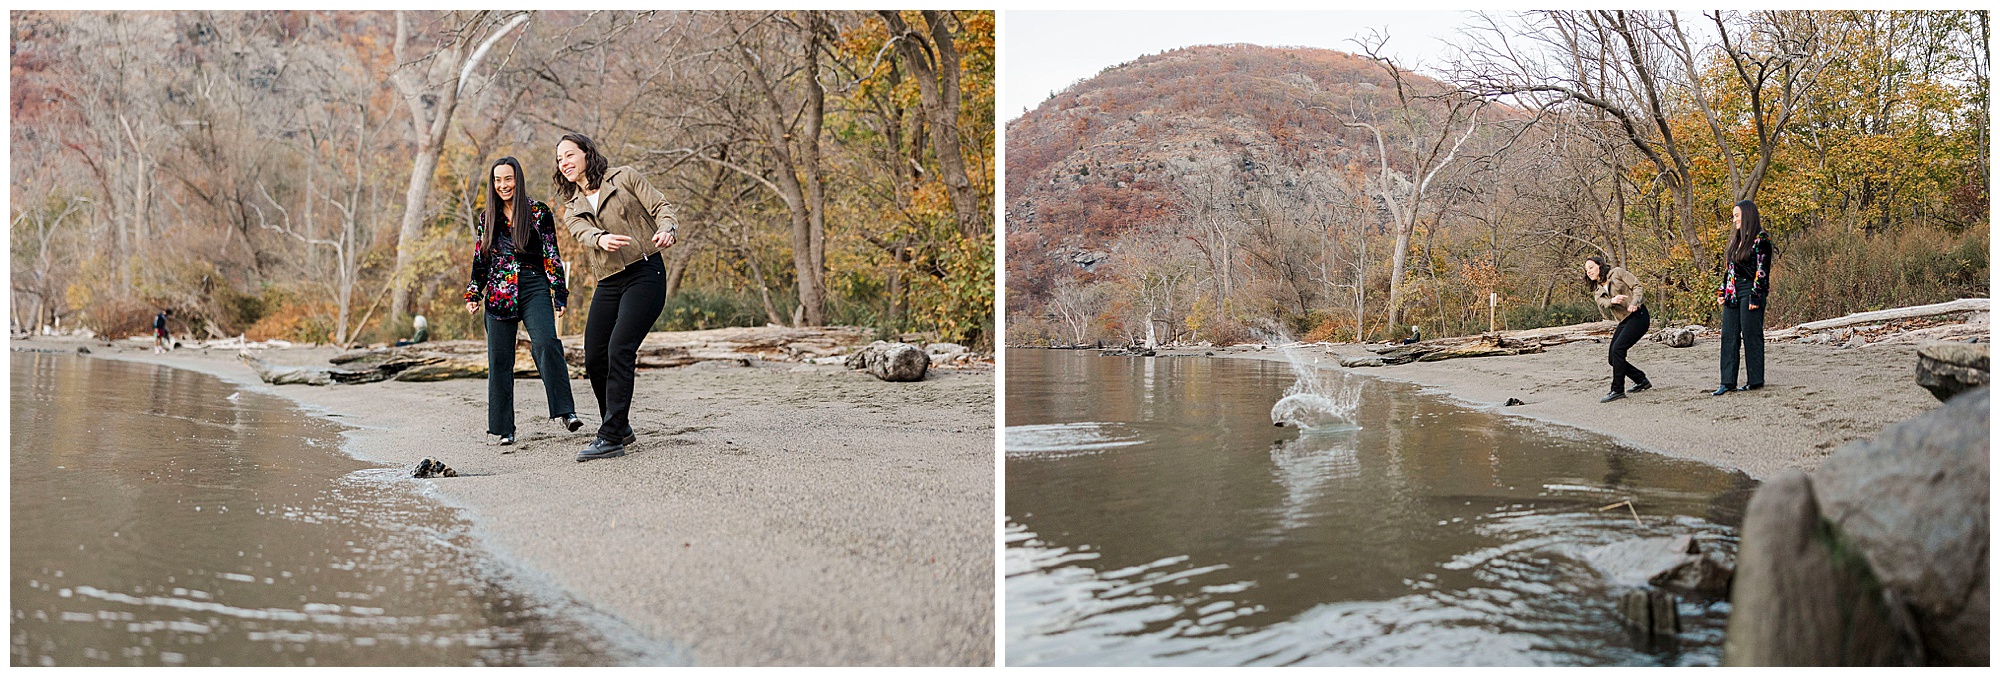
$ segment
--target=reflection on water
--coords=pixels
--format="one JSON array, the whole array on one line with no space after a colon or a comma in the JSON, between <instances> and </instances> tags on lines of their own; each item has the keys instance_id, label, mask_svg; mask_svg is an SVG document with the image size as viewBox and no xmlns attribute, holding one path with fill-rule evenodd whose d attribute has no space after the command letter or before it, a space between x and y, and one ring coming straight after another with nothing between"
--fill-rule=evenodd
<instances>
[{"instance_id":1,"label":"reflection on water","mask_svg":"<svg viewBox=\"0 0 2000 677\"><path fill-rule=\"evenodd\" d=\"M1597 436L1451 405L1406 385L1363 379L1353 430L1304 432L1272 426L1272 408L1297 380L1285 363L1195 358L1122 358L1067 351L1011 350L1007 356L1006 616L1009 665L1570 664L1712 664L1717 662L1729 605L1720 599L1683 602L1683 633L1661 647L1644 645L1621 628L1614 613L1615 596L1635 575L1603 555L1648 539L1687 535L1731 549L1753 481L1740 473L1623 448ZM1645 521L1597 508L1626 499L1633 499Z\"/></svg>"},{"instance_id":2,"label":"reflection on water","mask_svg":"<svg viewBox=\"0 0 2000 677\"><path fill-rule=\"evenodd\" d=\"M11 525L12 571L11 649L13 665L410 665L601 664L637 658L556 609L587 612L511 589L522 587L477 550L456 512L421 497L399 468L377 468L343 455L335 427L302 415L275 396L239 391L208 375L153 366L57 355L12 354Z\"/></svg>"}]
</instances>

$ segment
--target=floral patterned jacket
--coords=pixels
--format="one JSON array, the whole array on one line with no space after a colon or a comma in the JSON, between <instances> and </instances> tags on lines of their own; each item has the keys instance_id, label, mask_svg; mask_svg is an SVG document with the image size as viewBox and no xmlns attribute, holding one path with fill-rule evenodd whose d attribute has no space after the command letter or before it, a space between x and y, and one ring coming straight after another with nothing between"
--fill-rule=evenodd
<instances>
[{"instance_id":1,"label":"floral patterned jacket","mask_svg":"<svg viewBox=\"0 0 2000 677\"><path fill-rule=\"evenodd\" d=\"M1732 262L1725 262L1723 281L1718 290L1718 298L1733 308L1740 298L1761 310L1767 308L1766 302L1769 288L1771 264L1775 254L1766 232L1759 232L1752 244L1753 262L1746 268Z\"/></svg>"},{"instance_id":2,"label":"floral patterned jacket","mask_svg":"<svg viewBox=\"0 0 2000 677\"><path fill-rule=\"evenodd\" d=\"M503 247L495 251L487 251L485 215L482 211L475 226L475 251L470 282L464 293L465 301L472 302L484 299L486 313L496 320L512 321L521 318L518 300L521 263L512 247ZM557 243L552 210L540 201L531 201L530 212L542 249L543 272L548 278L551 300L555 309L566 308L568 296L564 268Z\"/></svg>"}]
</instances>

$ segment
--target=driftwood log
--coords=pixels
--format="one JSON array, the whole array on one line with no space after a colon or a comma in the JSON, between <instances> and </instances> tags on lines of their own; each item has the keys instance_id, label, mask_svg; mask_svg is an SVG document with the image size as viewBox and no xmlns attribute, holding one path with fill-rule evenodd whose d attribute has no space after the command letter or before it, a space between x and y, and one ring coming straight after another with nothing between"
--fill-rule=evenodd
<instances>
[{"instance_id":1,"label":"driftwood log","mask_svg":"<svg viewBox=\"0 0 2000 677\"><path fill-rule=\"evenodd\" d=\"M1543 352L1543 339L1526 340L1509 338L1498 334L1487 334L1476 337L1471 341L1453 340L1440 340L1393 346L1389 350L1378 352L1381 362L1388 365L1401 364L1416 361L1428 362L1459 358L1531 354Z\"/></svg>"},{"instance_id":2,"label":"driftwood log","mask_svg":"<svg viewBox=\"0 0 2000 677\"><path fill-rule=\"evenodd\" d=\"M1380 364L1368 358L1342 359L1343 366L1376 366L1402 364L1414 361L1435 361L1458 358L1532 354L1542 352L1545 348L1578 341L1590 341L1608 339L1616 329L1616 322L1602 321L1580 324L1436 339L1410 344L1391 344L1365 347L1380 356Z\"/></svg>"},{"instance_id":3,"label":"driftwood log","mask_svg":"<svg viewBox=\"0 0 2000 677\"><path fill-rule=\"evenodd\" d=\"M708 360L721 360L747 362L752 359L768 361L799 362L815 358L846 354L869 344L875 339L875 330L861 327L787 327L767 325L763 327L743 327L681 332L653 332L640 344L638 366L661 367L680 366ZM582 352L580 339L571 354L572 363L580 364Z\"/></svg>"},{"instance_id":4,"label":"driftwood log","mask_svg":"<svg viewBox=\"0 0 2000 677\"><path fill-rule=\"evenodd\" d=\"M1990 298L1968 298L1942 303L1889 309L1852 314L1845 316L1800 324L1793 328L1802 332L1810 332L1856 325L1887 323L1891 321L1964 312L1990 311Z\"/></svg>"},{"instance_id":5,"label":"driftwood log","mask_svg":"<svg viewBox=\"0 0 2000 677\"><path fill-rule=\"evenodd\" d=\"M637 366L657 368L683 366L705 361L726 361L749 365L751 360L794 362L847 354L873 341L874 329L858 327L818 327L802 328L766 326L679 332L652 332L641 342L636 359ZM312 378L321 382L361 383L393 379L403 381L434 381L458 378L484 378L487 374L487 348L483 340L432 341L413 346L372 348L345 352L328 359L343 368L330 370L311 367L282 367L277 369L319 369L327 374ZM572 378L581 378L584 359L582 335L563 336L564 356ZM524 336L516 342L516 378L534 378L539 375L528 349L530 341Z\"/></svg>"}]
</instances>

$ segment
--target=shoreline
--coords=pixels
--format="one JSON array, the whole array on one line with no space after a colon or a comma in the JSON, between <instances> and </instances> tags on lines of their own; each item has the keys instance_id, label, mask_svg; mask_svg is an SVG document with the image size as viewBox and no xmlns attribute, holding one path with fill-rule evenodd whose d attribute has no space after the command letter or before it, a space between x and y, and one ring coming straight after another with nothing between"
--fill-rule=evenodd
<instances>
[{"instance_id":1,"label":"shoreline","mask_svg":"<svg viewBox=\"0 0 2000 677\"><path fill-rule=\"evenodd\" d=\"M1467 358L1377 367L1340 368L1337 357L1373 355L1357 344L1307 345L1290 347L1302 359L1319 359L1319 368L1418 385L1471 407L1596 433L1638 449L1738 470L1761 482L1789 469L1810 472L1843 443L1871 437L1887 426L1942 405L1914 381L1915 345L1872 345L1856 348L1785 342L1766 343L1767 388L1711 397L1718 380L1719 349L1713 340L1700 340L1691 348L1672 348L1644 339L1630 351L1631 362L1651 375L1656 388L1610 403L1597 402L1610 387L1604 343L1585 341L1552 347L1538 354ZM1162 347L1157 356L1289 361L1283 346ZM1504 407L1510 397L1525 403Z\"/></svg>"},{"instance_id":2,"label":"shoreline","mask_svg":"<svg viewBox=\"0 0 2000 677\"><path fill-rule=\"evenodd\" d=\"M775 363L746 367L715 363L639 372L634 419L640 438L626 457L576 464L573 454L590 440L596 417L588 381L570 383L587 426L573 435L548 420L539 381L517 378L517 444L491 447L485 439L485 379L316 386L265 384L229 350L186 347L164 354L114 341L39 338L12 341L14 349L65 352L89 345L90 357L156 364L211 374L236 387L282 396L310 415L343 425L343 452L363 461L408 468L425 456L446 461L462 476L424 480L418 492L462 512L476 540L524 583L553 590L579 608L565 609L640 661L708 665L993 665L992 369L936 370L923 382L892 384L841 367ZM332 347L294 347L262 350L274 364L325 366Z\"/></svg>"}]
</instances>

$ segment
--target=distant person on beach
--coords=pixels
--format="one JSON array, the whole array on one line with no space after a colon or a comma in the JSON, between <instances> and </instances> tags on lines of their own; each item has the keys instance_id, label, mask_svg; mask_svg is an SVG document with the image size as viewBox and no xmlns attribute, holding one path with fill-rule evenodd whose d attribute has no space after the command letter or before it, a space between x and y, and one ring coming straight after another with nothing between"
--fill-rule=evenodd
<instances>
[{"instance_id":1,"label":"distant person on beach","mask_svg":"<svg viewBox=\"0 0 2000 677\"><path fill-rule=\"evenodd\" d=\"M1414 344L1422 341L1420 327L1416 325L1411 326L1412 333L1410 337L1401 342L1406 345Z\"/></svg>"},{"instance_id":2,"label":"distant person on beach","mask_svg":"<svg viewBox=\"0 0 2000 677\"><path fill-rule=\"evenodd\" d=\"M612 167L587 135L572 133L564 135L556 147L557 171L553 180L564 203L564 223L570 235L588 248L593 269L613 271L599 279L594 290L585 329L585 369L603 417L595 441L577 455L578 462L623 456L626 446L637 440L629 420L635 378L637 350L665 306L665 270L660 253L677 242L675 207L632 166Z\"/></svg>"},{"instance_id":3,"label":"distant person on beach","mask_svg":"<svg viewBox=\"0 0 2000 677\"><path fill-rule=\"evenodd\" d=\"M164 309L154 317L153 327L155 332L155 354L161 353L172 348L171 338L168 329L168 319L171 315L171 309Z\"/></svg>"},{"instance_id":4,"label":"distant person on beach","mask_svg":"<svg viewBox=\"0 0 2000 677\"><path fill-rule=\"evenodd\" d=\"M408 339L398 339L394 345L398 347L421 344L428 340L429 330L427 318L423 314L418 314L413 317L413 336Z\"/></svg>"},{"instance_id":5,"label":"distant person on beach","mask_svg":"<svg viewBox=\"0 0 2000 677\"><path fill-rule=\"evenodd\" d=\"M1763 332L1771 268L1775 252L1762 228L1758 209L1752 200L1744 200L1737 203L1733 211L1735 224L1726 249L1723 280L1718 290L1718 303L1722 307L1720 385L1712 394L1718 396L1735 390L1748 391L1761 388L1765 385ZM1739 343L1746 381L1740 389L1736 387L1739 358Z\"/></svg>"},{"instance_id":6,"label":"distant person on beach","mask_svg":"<svg viewBox=\"0 0 2000 677\"><path fill-rule=\"evenodd\" d=\"M464 294L467 313L479 313L483 306L489 358L488 435L499 436L499 445L511 445L517 434L513 401L517 329L524 325L531 340L530 352L543 383L551 419L560 419L567 431L576 432L583 424L576 415L566 362L555 321L565 310L569 295L551 209L544 203L528 198L523 186L521 166L514 157L503 157L491 164L486 208L476 220L472 278Z\"/></svg>"},{"instance_id":7,"label":"distant person on beach","mask_svg":"<svg viewBox=\"0 0 2000 677\"><path fill-rule=\"evenodd\" d=\"M1634 383L1631 393L1650 389L1652 385L1645 373L1630 363L1627 358L1629 349L1636 344L1650 327L1650 314L1643 302L1643 288L1636 277L1622 267L1609 267L1601 257L1590 257L1583 262L1584 278L1597 305L1618 322L1609 349L1609 363L1612 368L1611 392L1600 400L1606 403L1627 397L1625 385L1628 376Z\"/></svg>"}]
</instances>

